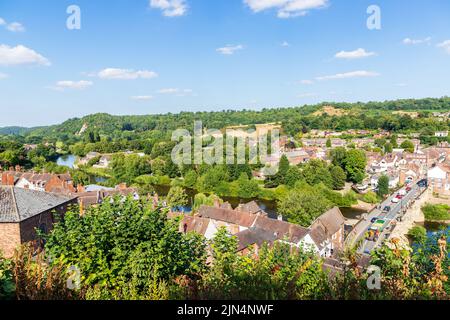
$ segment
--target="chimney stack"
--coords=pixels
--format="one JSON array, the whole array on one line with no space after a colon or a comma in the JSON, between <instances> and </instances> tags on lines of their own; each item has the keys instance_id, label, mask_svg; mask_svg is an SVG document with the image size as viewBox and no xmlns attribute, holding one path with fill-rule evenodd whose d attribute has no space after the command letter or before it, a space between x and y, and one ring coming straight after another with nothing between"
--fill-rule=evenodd
<instances>
[{"instance_id":1,"label":"chimney stack","mask_svg":"<svg viewBox=\"0 0 450 320\"><path fill-rule=\"evenodd\" d=\"M81 193L85 192L85 191L84 187L80 184L78 184L77 187L77 193Z\"/></svg>"}]
</instances>

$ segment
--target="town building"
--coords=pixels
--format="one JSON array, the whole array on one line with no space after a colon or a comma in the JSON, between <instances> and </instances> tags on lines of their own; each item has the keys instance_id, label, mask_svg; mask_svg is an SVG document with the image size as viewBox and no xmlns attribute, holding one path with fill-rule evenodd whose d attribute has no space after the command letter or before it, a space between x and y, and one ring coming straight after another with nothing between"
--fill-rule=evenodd
<instances>
[{"instance_id":1,"label":"town building","mask_svg":"<svg viewBox=\"0 0 450 320\"><path fill-rule=\"evenodd\" d=\"M23 243L38 240L36 229L46 233L50 231L57 219L65 213L70 205L76 204L76 197L65 196L39 191L11 186L0 186L0 250L5 257L11 257L18 246Z\"/></svg>"},{"instance_id":2,"label":"town building","mask_svg":"<svg viewBox=\"0 0 450 320\"><path fill-rule=\"evenodd\" d=\"M263 210L257 208L257 203L242 205L233 210L227 203L220 205L200 207L198 214L194 216L184 216L180 224L180 232L187 232L194 231L203 235L207 239L212 239L221 227L225 228L229 234L236 236L238 240L238 252L245 253L252 252L257 255L259 250L264 243L271 245L276 242L288 243L292 248L303 248L324 257L331 257L343 249L344 237L344 227L345 219L338 208L331 209L315 220L309 228L283 221L281 217L274 219L269 218Z\"/></svg>"},{"instance_id":3,"label":"town building","mask_svg":"<svg viewBox=\"0 0 450 320\"><path fill-rule=\"evenodd\" d=\"M439 195L448 196L450 195L450 165L446 164L439 164L428 170L427 179L428 177L428 184L431 189L433 193L435 193Z\"/></svg>"}]
</instances>

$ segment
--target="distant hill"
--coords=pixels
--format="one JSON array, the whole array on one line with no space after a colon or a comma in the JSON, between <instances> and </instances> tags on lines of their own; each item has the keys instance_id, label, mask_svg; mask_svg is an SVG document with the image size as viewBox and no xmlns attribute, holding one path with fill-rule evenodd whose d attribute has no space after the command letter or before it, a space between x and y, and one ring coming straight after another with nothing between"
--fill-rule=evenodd
<instances>
[{"instance_id":1,"label":"distant hill","mask_svg":"<svg viewBox=\"0 0 450 320\"><path fill-rule=\"evenodd\" d=\"M11 126L9 127L4 127L0 128L0 135L23 135L27 133L32 130L33 130L33 128L29 128L16 126Z\"/></svg>"},{"instance_id":2,"label":"distant hill","mask_svg":"<svg viewBox=\"0 0 450 320\"><path fill-rule=\"evenodd\" d=\"M394 128L386 117L390 115L397 117L405 116L409 113L417 116L421 113L429 113L433 111L450 111L450 96L441 98L407 99L390 101L361 103L325 102L319 104L294 107L266 108L261 110L228 110L209 112L183 112L176 114L171 113L152 115L112 115L104 113L93 114L80 118L72 118L58 125L32 128L10 127L0 129L0 135L11 134L33 136L66 140L70 138L74 138L81 133L93 131L103 135L127 138L125 133L137 133L153 130L158 130L164 133L168 133L177 128L193 128L193 122L197 120L203 121L203 128L223 128L238 125L249 125L278 122L283 123L283 127L289 131L295 132L303 127L340 129L351 128ZM373 119L368 122L367 117ZM335 122L339 119L340 123Z\"/></svg>"}]
</instances>

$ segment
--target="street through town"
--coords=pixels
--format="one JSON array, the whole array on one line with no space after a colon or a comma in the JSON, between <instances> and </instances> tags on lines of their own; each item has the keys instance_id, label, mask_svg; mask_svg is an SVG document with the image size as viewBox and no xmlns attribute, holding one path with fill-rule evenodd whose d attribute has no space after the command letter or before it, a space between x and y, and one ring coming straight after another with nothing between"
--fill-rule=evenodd
<instances>
[{"instance_id":1,"label":"street through town","mask_svg":"<svg viewBox=\"0 0 450 320\"><path fill-rule=\"evenodd\" d=\"M418 183L410 184L411 190L397 203L393 203L392 200L397 196L398 191L392 194L376 208L369 213L357 224L349 235L346 241L346 246L350 247L361 241L363 241L357 252L368 255L382 244L384 240L388 239L397 220L417 197L421 195L424 190L424 187L420 187ZM380 220L384 221L378 239L377 237L374 241L365 239L368 230ZM391 207L389 211L383 209L387 207Z\"/></svg>"}]
</instances>

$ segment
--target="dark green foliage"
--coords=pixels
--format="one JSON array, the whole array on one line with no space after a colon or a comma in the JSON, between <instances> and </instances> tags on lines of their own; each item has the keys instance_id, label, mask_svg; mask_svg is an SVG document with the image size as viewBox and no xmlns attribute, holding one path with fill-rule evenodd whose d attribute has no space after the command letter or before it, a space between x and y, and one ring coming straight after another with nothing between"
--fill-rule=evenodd
<instances>
[{"instance_id":1,"label":"dark green foliage","mask_svg":"<svg viewBox=\"0 0 450 320\"><path fill-rule=\"evenodd\" d=\"M426 205L422 207L422 211L424 214L426 219L429 220L433 220L440 221L438 220L446 221L450 220L450 206L449 206L445 204L426 204Z\"/></svg>"},{"instance_id":2,"label":"dark green foliage","mask_svg":"<svg viewBox=\"0 0 450 320\"><path fill-rule=\"evenodd\" d=\"M385 196L389 194L389 177L385 175L382 175L378 180L378 185L377 194L380 198L384 198Z\"/></svg>"},{"instance_id":3,"label":"dark green foliage","mask_svg":"<svg viewBox=\"0 0 450 320\"><path fill-rule=\"evenodd\" d=\"M52 233L47 238L46 247L48 256L55 262L61 261L68 265L76 265L81 271L83 285L112 289L116 287L125 287L130 281L134 281L136 290L146 290L153 280L168 281L180 275L193 276L205 268L205 244L199 235L179 233L178 222L168 220L164 211L152 208L152 204L146 200L134 200L128 197L125 201L115 197L113 201L106 201L97 208L89 208L84 216L80 216L77 210L67 213L64 220L58 223Z\"/></svg>"},{"instance_id":4,"label":"dark green foliage","mask_svg":"<svg viewBox=\"0 0 450 320\"><path fill-rule=\"evenodd\" d=\"M426 241L427 237L426 229L424 227L420 226L415 226L408 231L408 236L414 241L418 243L423 243Z\"/></svg>"}]
</instances>

